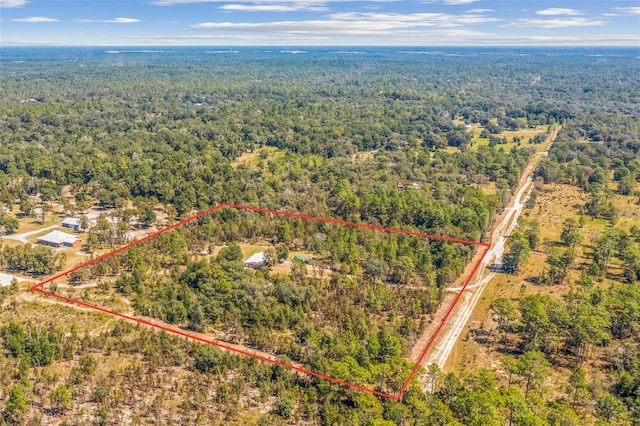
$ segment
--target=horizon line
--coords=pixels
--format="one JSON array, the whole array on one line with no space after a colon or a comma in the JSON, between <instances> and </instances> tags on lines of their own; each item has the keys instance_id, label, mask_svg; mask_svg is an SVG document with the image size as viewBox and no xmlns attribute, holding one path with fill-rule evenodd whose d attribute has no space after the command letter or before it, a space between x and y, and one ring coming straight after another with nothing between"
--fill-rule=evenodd
<instances>
[{"instance_id":1,"label":"horizon line","mask_svg":"<svg viewBox=\"0 0 640 426\"><path fill-rule=\"evenodd\" d=\"M143 45L135 44L35 44L24 43L26 44L14 43L4 44L0 42L0 49L7 47L47 47L56 48L89 47L102 48L109 47L164 48L210 48L214 47L225 48L250 48L261 47L284 48L290 47L303 48L324 48L328 47L343 48L347 47L370 48L460 48L468 47L479 48L511 48L516 47L527 48L619 48L640 49L640 45L618 44L498 44L494 45L478 44L424 45L392 45L358 44L349 45L337 44L311 45L299 44L284 45L272 44L241 45L231 44L210 45L192 44L177 45L171 44L159 44L155 45L147 44Z\"/></svg>"}]
</instances>

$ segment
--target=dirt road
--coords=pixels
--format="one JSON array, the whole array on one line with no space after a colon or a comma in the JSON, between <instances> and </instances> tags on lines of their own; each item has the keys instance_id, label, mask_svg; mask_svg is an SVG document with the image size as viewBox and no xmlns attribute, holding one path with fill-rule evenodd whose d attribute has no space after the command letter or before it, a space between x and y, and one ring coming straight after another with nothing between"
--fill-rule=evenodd
<instances>
[{"instance_id":1,"label":"dirt road","mask_svg":"<svg viewBox=\"0 0 640 426\"><path fill-rule=\"evenodd\" d=\"M59 228L59 225L55 224L57 225L52 225L44 228L38 229L33 231L15 234L4 235L3 238L9 240L14 240L19 241L25 244L29 243L27 237L50 230L54 229Z\"/></svg>"},{"instance_id":2,"label":"dirt road","mask_svg":"<svg viewBox=\"0 0 640 426\"><path fill-rule=\"evenodd\" d=\"M437 364L443 368L455 344L462 332L481 295L483 290L497 272L492 271L486 272L499 266L504 252L505 239L513 230L517 224L517 220L528 197L532 186L530 176L517 193L511 206L507 208L505 214L493 234L492 246L483 259L475 279L466 288L448 320L434 344L431 351L424 358L423 365ZM450 289L450 291L459 291L463 288L459 287Z\"/></svg>"},{"instance_id":3,"label":"dirt road","mask_svg":"<svg viewBox=\"0 0 640 426\"><path fill-rule=\"evenodd\" d=\"M500 268L506 239L517 225L518 219L527 200L533 186L531 176L539 160L548 154L548 150L557 136L557 130L549 134L547 151L538 153L530 162L523 172L516 193L505 210L495 220L491 237L491 247L484 258L474 278L466 288L430 350L422 360L422 365L426 366L435 363L443 369L452 351L481 296L484 289L495 275L495 270ZM442 313L438 312L435 317L441 318L453 299L450 295L443 303ZM417 344L411 354L411 359L415 362L418 358L420 352L416 350ZM448 289L451 293L461 291L463 287L455 287ZM429 328L434 330L440 324L439 320ZM474 260L470 263L477 263L478 259Z\"/></svg>"}]
</instances>

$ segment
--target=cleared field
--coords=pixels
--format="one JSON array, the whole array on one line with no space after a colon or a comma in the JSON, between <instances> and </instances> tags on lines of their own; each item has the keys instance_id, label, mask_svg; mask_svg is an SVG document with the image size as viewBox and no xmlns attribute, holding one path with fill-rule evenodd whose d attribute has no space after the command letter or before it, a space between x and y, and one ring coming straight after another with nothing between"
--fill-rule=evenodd
<instances>
[{"instance_id":1,"label":"cleared field","mask_svg":"<svg viewBox=\"0 0 640 426\"><path fill-rule=\"evenodd\" d=\"M548 137L546 141L542 143L529 143L529 140L535 138L535 136L542 133L549 134L554 131L558 131L563 127L560 125L539 125L533 128L525 128L517 130L504 130L500 133L491 136L501 139L506 139L507 143L501 144L497 144L495 148L503 148L506 152L515 147L522 148L531 148L540 153L544 152L548 149L550 141ZM481 124L477 123L466 124L461 120L454 120L454 124L466 126L467 130L472 135L472 139L469 148L473 150L483 146L489 146L490 142L489 138L481 136L485 128ZM444 149L448 152L456 152L460 148L452 147L448 147Z\"/></svg>"}]
</instances>

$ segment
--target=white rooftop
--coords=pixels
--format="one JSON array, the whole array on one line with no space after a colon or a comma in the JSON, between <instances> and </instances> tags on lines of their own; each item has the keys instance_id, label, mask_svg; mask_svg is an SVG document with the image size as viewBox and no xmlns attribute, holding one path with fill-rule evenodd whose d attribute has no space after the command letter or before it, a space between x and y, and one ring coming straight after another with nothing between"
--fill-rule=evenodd
<instances>
[{"instance_id":1,"label":"white rooftop","mask_svg":"<svg viewBox=\"0 0 640 426\"><path fill-rule=\"evenodd\" d=\"M55 230L47 234L38 238L39 242L40 240L56 244L61 244L65 243L68 244L72 244L81 239L75 236L58 230Z\"/></svg>"},{"instance_id":2,"label":"white rooftop","mask_svg":"<svg viewBox=\"0 0 640 426\"><path fill-rule=\"evenodd\" d=\"M264 263L266 259L265 260L265 256L264 252L258 252L256 253L255 253L246 260L245 263Z\"/></svg>"},{"instance_id":3,"label":"white rooftop","mask_svg":"<svg viewBox=\"0 0 640 426\"><path fill-rule=\"evenodd\" d=\"M67 225L68 224L74 226L80 226L81 224L81 220L77 218L70 217L66 217L62 222L63 225Z\"/></svg>"}]
</instances>

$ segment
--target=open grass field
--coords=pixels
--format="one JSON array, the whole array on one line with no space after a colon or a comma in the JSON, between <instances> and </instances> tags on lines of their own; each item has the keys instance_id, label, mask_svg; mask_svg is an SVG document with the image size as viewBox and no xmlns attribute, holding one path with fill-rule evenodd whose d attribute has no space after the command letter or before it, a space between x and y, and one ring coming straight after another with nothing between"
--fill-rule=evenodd
<instances>
[{"instance_id":1,"label":"open grass field","mask_svg":"<svg viewBox=\"0 0 640 426\"><path fill-rule=\"evenodd\" d=\"M513 147L526 148L532 148L537 152L543 152L547 150L549 146L549 139L543 143L529 143L529 139L533 139L538 133L546 133L550 131L557 131L561 129L562 125L555 125L551 127L547 125L539 125L533 128L525 128L513 131L509 130L504 130L499 134L493 136L500 138L506 138L507 143L497 145L498 148L502 148L506 151L510 151ZM485 127L478 123L473 123L467 126L467 131L472 134L472 138L469 149L477 149L482 146L489 146L490 140L481 136ZM457 152L459 149L455 147L448 147L444 150L448 152ZM465 125L465 122L461 120L453 120L456 125ZM520 139L520 142L515 142L514 138Z\"/></svg>"},{"instance_id":2,"label":"open grass field","mask_svg":"<svg viewBox=\"0 0 640 426\"><path fill-rule=\"evenodd\" d=\"M250 152L246 152L241 155L234 160L231 164L234 168L240 165L245 165L250 168L255 168L261 160L267 160L265 159L275 160L284 156L284 152L280 151L277 147L266 146Z\"/></svg>"},{"instance_id":3,"label":"open grass field","mask_svg":"<svg viewBox=\"0 0 640 426\"><path fill-rule=\"evenodd\" d=\"M18 229L16 233L21 233L30 232L46 227L53 225L58 224L65 218L58 215L48 214L45 217L44 225L39 218L35 218L28 216L17 216L18 221L19 225Z\"/></svg>"},{"instance_id":4,"label":"open grass field","mask_svg":"<svg viewBox=\"0 0 640 426\"><path fill-rule=\"evenodd\" d=\"M538 152L544 152L548 146L544 143L537 144L529 143L529 139L533 139L538 133L546 133L548 129L548 126L538 126L534 128L530 128L520 129L515 131L505 130L496 136L500 138L506 138L509 143L498 145L508 151L514 147L533 148ZM473 135L471 146L472 149L476 149L481 146L489 146L489 138L483 138L479 135L482 133L483 127L479 125L475 124L472 130L470 129ZM519 138L521 143L514 142L514 138Z\"/></svg>"}]
</instances>

